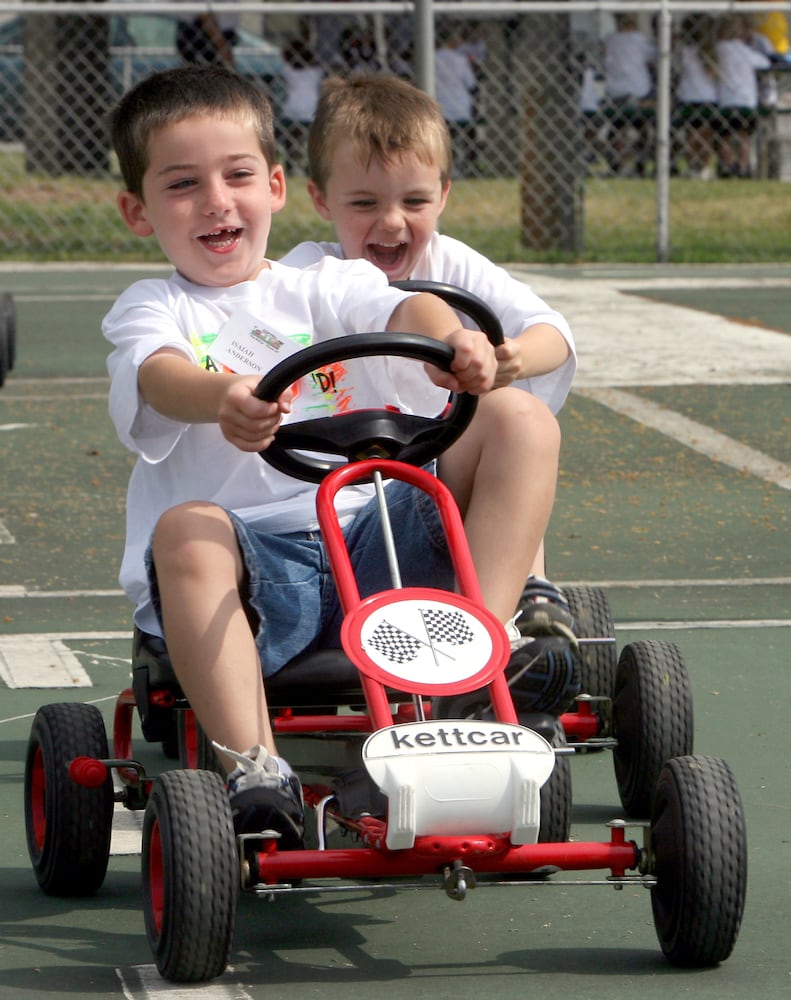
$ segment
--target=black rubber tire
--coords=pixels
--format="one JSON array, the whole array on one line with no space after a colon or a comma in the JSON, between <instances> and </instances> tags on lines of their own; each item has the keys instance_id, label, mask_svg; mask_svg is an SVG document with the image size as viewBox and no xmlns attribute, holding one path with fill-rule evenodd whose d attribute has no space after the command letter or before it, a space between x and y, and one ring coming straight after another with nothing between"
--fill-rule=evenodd
<instances>
[{"instance_id":1,"label":"black rubber tire","mask_svg":"<svg viewBox=\"0 0 791 1000\"><path fill-rule=\"evenodd\" d=\"M38 883L45 893L56 896L88 896L96 892L103 883L109 862L114 799L111 775L99 788L86 788L72 782L68 769L73 758L84 756L105 759L109 757L106 732L102 715L96 706L76 703L42 705L34 718L27 747L24 783L24 808L28 851Z\"/></svg>"},{"instance_id":2,"label":"black rubber tire","mask_svg":"<svg viewBox=\"0 0 791 1000\"><path fill-rule=\"evenodd\" d=\"M656 640L642 640L626 645L619 658L613 697L613 732L617 745L613 752L614 769L622 805L628 817L643 818L650 816L654 792L661 768L669 759L691 754L693 750L693 709L690 683L685 663L678 647L672 642Z\"/></svg>"},{"instance_id":3,"label":"black rubber tire","mask_svg":"<svg viewBox=\"0 0 791 1000\"><path fill-rule=\"evenodd\" d=\"M0 310L0 388L4 385L7 375L11 368L10 359L10 348L5 319Z\"/></svg>"},{"instance_id":4,"label":"black rubber tire","mask_svg":"<svg viewBox=\"0 0 791 1000\"><path fill-rule=\"evenodd\" d=\"M540 823L538 843L565 843L569 841L571 829L572 795L572 777L570 756L565 754L556 756L553 770L546 783L542 786L540 794ZM567 746L563 726L557 720L551 744L555 749Z\"/></svg>"},{"instance_id":5,"label":"black rubber tire","mask_svg":"<svg viewBox=\"0 0 791 1000\"><path fill-rule=\"evenodd\" d=\"M673 965L684 967L709 967L728 959L736 942L744 909L747 875L746 827L742 802L732 771L726 762L716 757L688 755L668 761L659 777L651 819L651 846L657 883L651 890L652 913L659 941L664 954Z\"/></svg>"},{"instance_id":6,"label":"black rubber tire","mask_svg":"<svg viewBox=\"0 0 791 1000\"><path fill-rule=\"evenodd\" d=\"M144 816L142 856L143 907L147 938L158 970L165 979L175 982L205 982L222 974L227 967L234 931L240 872L228 795L219 776L208 771L176 770L163 773L153 787Z\"/></svg>"},{"instance_id":7,"label":"black rubber tire","mask_svg":"<svg viewBox=\"0 0 791 1000\"><path fill-rule=\"evenodd\" d=\"M177 732L178 748L176 756L179 760L182 768L212 771L224 778L226 773L217 756L211 742L205 734L192 709L175 712L177 719Z\"/></svg>"},{"instance_id":8,"label":"black rubber tire","mask_svg":"<svg viewBox=\"0 0 791 1000\"><path fill-rule=\"evenodd\" d=\"M6 333L6 357L9 371L13 369L16 361L16 307L13 297L10 293L6 292L0 295L0 326L4 325Z\"/></svg>"},{"instance_id":9,"label":"black rubber tire","mask_svg":"<svg viewBox=\"0 0 791 1000\"><path fill-rule=\"evenodd\" d=\"M563 587L563 593L567 601L575 623L574 631L579 639L615 639L615 629L608 599L604 590L596 587L578 586ZM616 644L612 643L580 646L580 676L582 693L594 696L612 697L618 660Z\"/></svg>"}]
</instances>

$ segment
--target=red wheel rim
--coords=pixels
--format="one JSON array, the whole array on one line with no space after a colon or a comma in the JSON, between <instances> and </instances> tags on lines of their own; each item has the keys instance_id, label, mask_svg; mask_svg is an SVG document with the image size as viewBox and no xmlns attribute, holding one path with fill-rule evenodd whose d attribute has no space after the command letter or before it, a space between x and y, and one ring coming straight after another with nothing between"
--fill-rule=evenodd
<instances>
[{"instance_id":1,"label":"red wheel rim","mask_svg":"<svg viewBox=\"0 0 791 1000\"><path fill-rule=\"evenodd\" d=\"M155 820L152 825L150 834L149 845L148 877L149 883L149 896L151 915L157 934L161 933L164 907L164 894L162 848L159 823Z\"/></svg>"},{"instance_id":2,"label":"red wheel rim","mask_svg":"<svg viewBox=\"0 0 791 1000\"><path fill-rule=\"evenodd\" d=\"M39 852L43 850L46 833L46 779L42 749L39 744L35 750L32 762L30 790L30 804L32 823L32 831L36 846Z\"/></svg>"},{"instance_id":3,"label":"red wheel rim","mask_svg":"<svg viewBox=\"0 0 791 1000\"><path fill-rule=\"evenodd\" d=\"M186 756L186 767L189 769L198 769L198 726L195 714L192 710L186 710L184 718L184 745Z\"/></svg>"}]
</instances>

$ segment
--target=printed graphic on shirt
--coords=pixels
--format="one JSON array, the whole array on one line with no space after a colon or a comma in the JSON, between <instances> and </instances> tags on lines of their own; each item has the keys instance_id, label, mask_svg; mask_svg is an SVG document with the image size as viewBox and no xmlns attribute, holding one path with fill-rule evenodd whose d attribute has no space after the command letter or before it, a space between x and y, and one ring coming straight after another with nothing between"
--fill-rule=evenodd
<instances>
[{"instance_id":1,"label":"printed graphic on shirt","mask_svg":"<svg viewBox=\"0 0 791 1000\"><path fill-rule=\"evenodd\" d=\"M259 319L243 310L236 310L216 334L205 334L192 340L201 364L207 370L264 376L279 362L312 343L312 334L307 332L284 336L266 327ZM345 362L337 362L310 373L293 385L294 397L291 420L343 412L353 409L353 388L349 365Z\"/></svg>"}]
</instances>

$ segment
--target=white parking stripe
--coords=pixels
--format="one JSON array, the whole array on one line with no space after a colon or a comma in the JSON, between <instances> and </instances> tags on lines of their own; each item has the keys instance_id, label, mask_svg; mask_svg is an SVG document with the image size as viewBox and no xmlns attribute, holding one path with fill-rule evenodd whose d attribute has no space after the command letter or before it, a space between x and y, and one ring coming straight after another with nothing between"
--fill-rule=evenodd
<instances>
[{"instance_id":1,"label":"white parking stripe","mask_svg":"<svg viewBox=\"0 0 791 1000\"><path fill-rule=\"evenodd\" d=\"M791 466L745 445L707 426L649 400L621 390L609 388L577 389L577 393L653 429L714 460L740 471L748 473L787 490L791 490Z\"/></svg>"},{"instance_id":2,"label":"white parking stripe","mask_svg":"<svg viewBox=\"0 0 791 1000\"><path fill-rule=\"evenodd\" d=\"M251 995L235 982L216 981L199 985L173 983L162 979L154 965L115 968L121 984L124 997L128 1000L156 1000L160 997L202 998L200 1000L252 1000ZM230 979L233 975L233 970L230 966L222 979Z\"/></svg>"},{"instance_id":3,"label":"white parking stripe","mask_svg":"<svg viewBox=\"0 0 791 1000\"><path fill-rule=\"evenodd\" d=\"M91 687L93 683L75 655L64 643L61 637L45 637L26 635L0 636L0 678L8 688L58 688Z\"/></svg>"}]
</instances>

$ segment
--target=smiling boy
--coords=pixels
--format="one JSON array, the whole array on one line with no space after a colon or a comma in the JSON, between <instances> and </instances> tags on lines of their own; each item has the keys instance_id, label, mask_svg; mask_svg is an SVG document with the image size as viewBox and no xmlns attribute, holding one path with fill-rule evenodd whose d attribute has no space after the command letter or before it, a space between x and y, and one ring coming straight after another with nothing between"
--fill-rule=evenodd
<instances>
[{"instance_id":1,"label":"smiling boy","mask_svg":"<svg viewBox=\"0 0 791 1000\"><path fill-rule=\"evenodd\" d=\"M317 341L376 329L420 333L446 342L455 349L450 373L427 369L443 401L448 389L483 394L481 408L492 415L470 439L449 466L456 494L479 533L481 587L488 606L505 622L513 613L526 569L520 547L501 525L517 517L521 482L509 473L530 419L513 389L489 393L497 366L492 349L481 332L463 330L451 309L433 295L413 295L389 287L386 277L368 262L327 260L301 271L266 259L271 218L285 203L285 177L276 159L271 107L255 85L221 67L179 67L144 80L124 96L111 118L112 139L125 182L117 202L124 222L137 236L156 237L175 269L169 278L138 281L123 293L103 321L103 333L110 342L110 411L121 441L138 456L128 488L126 544L120 580L136 606L135 621L142 630L164 636L177 677L207 736L220 746L228 770L231 807L237 832L275 828L285 848L301 845L304 823L299 781L277 751L269 719L264 681L302 650L338 644L341 613L315 516L315 486L281 474L258 457L301 403L289 389L271 404L253 396L259 377L210 370L202 364L202 348L235 313L247 312L280 337ZM434 506L405 484L393 483L386 488L394 533L403 540L404 584L453 585L452 567ZM361 593L374 593L390 585L372 487L363 485L342 491L337 505ZM384 389L398 393L397 378Z\"/></svg>"},{"instance_id":2,"label":"smiling boy","mask_svg":"<svg viewBox=\"0 0 791 1000\"><path fill-rule=\"evenodd\" d=\"M524 637L556 632L568 638L573 621L561 591L544 578L543 533L549 521L558 467L560 435L554 414L563 406L576 368L574 341L567 322L524 284L463 243L436 231L450 192L453 161L450 134L438 102L405 80L385 75L359 75L348 79L334 78L325 81L309 135L309 193L319 215L334 225L337 242L304 242L293 249L280 262L297 267L309 266L325 257L368 260L394 281L413 279L443 282L469 290L489 305L502 323L506 341L495 349L498 365L496 386L515 385L528 391L520 403L530 411L529 427L518 462L526 473L519 516L540 529L527 540L530 552L530 575L522 596L518 626ZM439 458L439 477L446 479L449 456Z\"/></svg>"}]
</instances>

